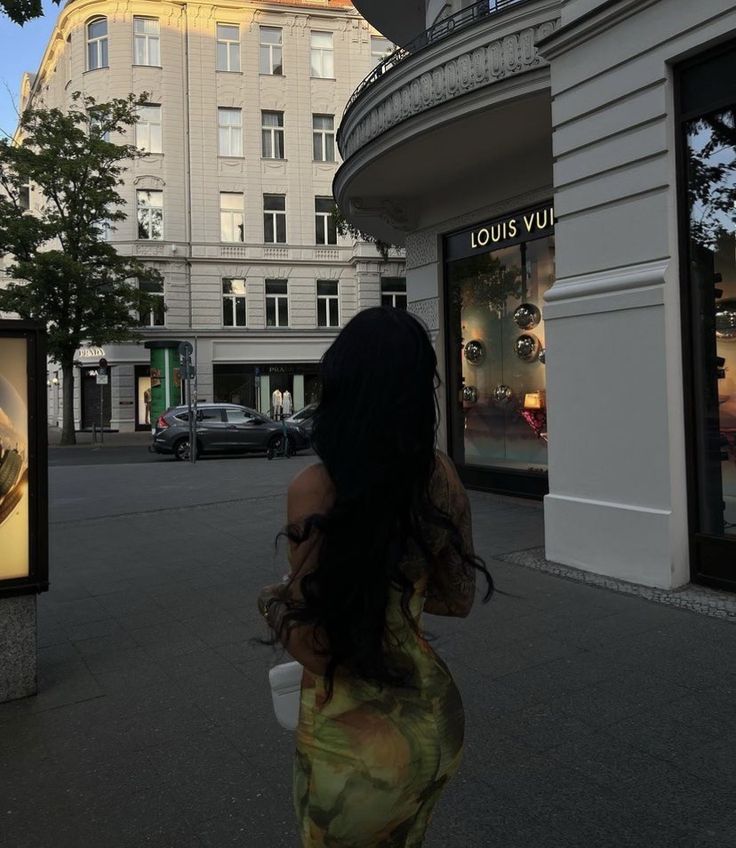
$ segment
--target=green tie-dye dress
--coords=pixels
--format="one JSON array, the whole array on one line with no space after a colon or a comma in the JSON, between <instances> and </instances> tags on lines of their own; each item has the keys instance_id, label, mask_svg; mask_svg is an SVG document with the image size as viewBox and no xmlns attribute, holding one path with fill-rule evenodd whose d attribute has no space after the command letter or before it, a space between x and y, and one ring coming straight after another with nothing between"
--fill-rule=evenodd
<instances>
[{"instance_id":1,"label":"green tie-dye dress","mask_svg":"<svg viewBox=\"0 0 736 848\"><path fill-rule=\"evenodd\" d=\"M429 818L442 789L459 765L464 737L464 714L461 698L449 671L424 638L413 630L401 613L399 590L392 590L386 621L392 633L399 635L397 649L416 669L409 687L379 687L351 676L336 674L332 699L328 701L322 679L304 671L294 774L294 798L304 848L417 848L421 846ZM427 577L418 577L410 607L415 620L420 624L427 586ZM409 575L423 573L416 560L408 560L404 571ZM451 487L444 474L440 493L452 502ZM433 540L435 550L441 550L442 539Z\"/></svg>"}]
</instances>

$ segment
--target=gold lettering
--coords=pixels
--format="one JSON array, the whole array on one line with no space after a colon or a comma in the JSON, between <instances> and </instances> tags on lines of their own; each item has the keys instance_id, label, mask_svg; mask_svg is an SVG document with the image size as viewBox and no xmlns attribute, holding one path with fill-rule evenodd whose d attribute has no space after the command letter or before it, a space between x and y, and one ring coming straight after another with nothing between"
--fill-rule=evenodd
<instances>
[{"instance_id":1,"label":"gold lettering","mask_svg":"<svg viewBox=\"0 0 736 848\"><path fill-rule=\"evenodd\" d=\"M476 239L476 233L472 231L471 236L471 249L476 249L478 246Z\"/></svg>"},{"instance_id":2,"label":"gold lettering","mask_svg":"<svg viewBox=\"0 0 736 848\"><path fill-rule=\"evenodd\" d=\"M548 224L548 210L544 210L544 212L537 212L536 217L537 229L544 229Z\"/></svg>"},{"instance_id":3,"label":"gold lettering","mask_svg":"<svg viewBox=\"0 0 736 848\"><path fill-rule=\"evenodd\" d=\"M502 237L502 229L501 225L491 225L491 237L494 243L500 241Z\"/></svg>"},{"instance_id":4,"label":"gold lettering","mask_svg":"<svg viewBox=\"0 0 736 848\"><path fill-rule=\"evenodd\" d=\"M534 222L534 215L533 213L530 215L524 215L524 220L526 227L527 232L530 233L532 229Z\"/></svg>"},{"instance_id":5,"label":"gold lettering","mask_svg":"<svg viewBox=\"0 0 736 848\"><path fill-rule=\"evenodd\" d=\"M487 245L489 241L490 237L490 233L489 233L488 229L484 228L478 232L478 244L482 247Z\"/></svg>"},{"instance_id":6,"label":"gold lettering","mask_svg":"<svg viewBox=\"0 0 736 848\"><path fill-rule=\"evenodd\" d=\"M517 236L517 226L516 219L511 219L509 222L509 238L513 238Z\"/></svg>"}]
</instances>

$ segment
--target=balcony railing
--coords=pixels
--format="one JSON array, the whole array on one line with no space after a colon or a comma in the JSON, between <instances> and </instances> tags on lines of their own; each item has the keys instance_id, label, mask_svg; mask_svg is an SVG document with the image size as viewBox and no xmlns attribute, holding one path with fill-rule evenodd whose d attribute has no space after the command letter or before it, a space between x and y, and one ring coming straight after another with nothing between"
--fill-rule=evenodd
<instances>
[{"instance_id":1,"label":"balcony railing","mask_svg":"<svg viewBox=\"0 0 736 848\"><path fill-rule=\"evenodd\" d=\"M381 79L389 72L414 55L467 27L471 26L479 20L495 15L525 0L479 0L481 1L439 21L403 46L397 48L377 65L355 90L346 105L343 117L365 90Z\"/></svg>"}]
</instances>

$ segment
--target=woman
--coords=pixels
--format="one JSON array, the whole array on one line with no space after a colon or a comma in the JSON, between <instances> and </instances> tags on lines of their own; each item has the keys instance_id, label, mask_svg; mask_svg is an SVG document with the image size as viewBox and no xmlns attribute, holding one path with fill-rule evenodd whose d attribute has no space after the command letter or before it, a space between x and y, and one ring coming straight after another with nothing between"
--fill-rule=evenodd
<instances>
[{"instance_id":1,"label":"woman","mask_svg":"<svg viewBox=\"0 0 736 848\"><path fill-rule=\"evenodd\" d=\"M476 569L488 580L487 601L494 587L488 572L473 551L469 502L450 460L435 450L437 418L435 354L424 326L409 313L391 308L374 308L359 313L341 333L322 360L322 395L314 420L313 444L321 462L300 472L289 487L287 507L291 573L287 584L265 588L258 603L263 615L288 652L304 665L294 779L295 802L304 848L417 848L421 843L439 793L460 764L465 718L460 696L448 670L423 637L420 627L421 612L466 617L474 601Z\"/></svg>"}]
</instances>

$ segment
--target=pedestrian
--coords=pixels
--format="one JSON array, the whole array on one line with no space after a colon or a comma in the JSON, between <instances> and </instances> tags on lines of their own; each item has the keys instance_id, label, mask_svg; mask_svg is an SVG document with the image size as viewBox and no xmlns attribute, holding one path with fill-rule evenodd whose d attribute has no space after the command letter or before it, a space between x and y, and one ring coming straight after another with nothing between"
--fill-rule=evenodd
<instances>
[{"instance_id":1,"label":"pedestrian","mask_svg":"<svg viewBox=\"0 0 736 848\"><path fill-rule=\"evenodd\" d=\"M469 501L450 459L435 449L437 422L437 359L426 330L414 316L399 309L382 307L361 311L344 329L324 356L321 368L322 393L314 419L314 448L321 462L307 467L290 483L285 534L289 543L290 575L285 583L264 588L258 601L260 609L274 636L304 666L294 772L294 798L303 848L419 848L436 801L460 763L464 734L464 714L460 695L445 663L437 656L422 632L422 613L465 617L474 603L476 571L487 579L486 601L494 590L490 574L473 550Z\"/></svg>"}]
</instances>

